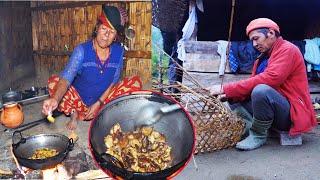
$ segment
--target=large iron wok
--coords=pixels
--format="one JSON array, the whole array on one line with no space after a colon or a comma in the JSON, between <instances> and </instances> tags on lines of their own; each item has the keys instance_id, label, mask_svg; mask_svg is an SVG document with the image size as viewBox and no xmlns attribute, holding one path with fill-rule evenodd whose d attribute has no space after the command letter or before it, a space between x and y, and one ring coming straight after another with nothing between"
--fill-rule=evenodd
<instances>
[{"instance_id":1,"label":"large iron wok","mask_svg":"<svg viewBox=\"0 0 320 180\"><path fill-rule=\"evenodd\" d=\"M63 135L59 134L41 134L27 137L27 138L22 137L21 131L16 131L13 135L13 142L12 146L14 155L18 161L20 165L33 169L44 169L53 167L60 163L64 160L68 153L72 149L74 145L73 140ZM43 148L48 148L57 150L59 153L55 156L49 158L43 159L29 159L37 149L41 149Z\"/></svg>"},{"instance_id":2,"label":"large iron wok","mask_svg":"<svg viewBox=\"0 0 320 180\"><path fill-rule=\"evenodd\" d=\"M191 119L187 112L183 108L170 114L163 116L161 120L155 124L153 126L155 130L163 134L166 138L168 143L172 148L173 163L171 167L160 171L144 173L138 172L132 172L124 169L116 159L106 153L106 147L104 143L104 137L109 134L110 130L114 124L119 123L123 132L134 131L135 129L135 118L139 109L149 103L158 108L176 103L173 99L158 93L146 91L137 91L119 97L113 100L106 105L96 119L92 121L89 133L89 146L93 156L99 167L110 176L114 178L120 177L126 179L165 179L169 177L173 177L181 171L189 161L194 151L195 139L195 130Z\"/></svg>"}]
</instances>

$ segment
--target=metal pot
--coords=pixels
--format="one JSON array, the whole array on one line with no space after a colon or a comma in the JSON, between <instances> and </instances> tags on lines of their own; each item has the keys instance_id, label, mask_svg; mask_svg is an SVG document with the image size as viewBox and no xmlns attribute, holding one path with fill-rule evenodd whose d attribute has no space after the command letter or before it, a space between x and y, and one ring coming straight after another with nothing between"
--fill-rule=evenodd
<instances>
[{"instance_id":1,"label":"metal pot","mask_svg":"<svg viewBox=\"0 0 320 180\"><path fill-rule=\"evenodd\" d=\"M95 120L92 121L89 133L89 147L95 160L100 168L110 176L116 178L120 177L126 179L165 179L173 176L183 169L190 159L194 151L195 139L195 131L192 120L187 112L183 108L173 113L167 115L162 118L165 118L153 125L155 130L163 134L166 138L168 143L172 148L173 163L172 167L160 171L147 173L135 172L128 171L120 166L116 159L105 153L106 151L106 147L104 143L104 137L107 135L114 124L119 123L123 131L133 131L135 125L134 120L141 107L151 103L155 106L160 107L178 103L173 99L159 93L142 91L138 91L124 95L113 100L107 104Z\"/></svg>"},{"instance_id":2,"label":"metal pot","mask_svg":"<svg viewBox=\"0 0 320 180\"><path fill-rule=\"evenodd\" d=\"M16 91L10 90L10 91L2 95L2 100L3 104L4 104L11 102L16 102L21 100L22 99L22 95L21 93Z\"/></svg>"},{"instance_id":3,"label":"metal pot","mask_svg":"<svg viewBox=\"0 0 320 180\"><path fill-rule=\"evenodd\" d=\"M31 169L44 169L48 168L53 167L62 162L70 151L71 151L74 145L73 140L63 135L59 134L41 134L27 137L27 138L22 137L21 131L15 131L12 138L13 143L12 145L14 154L18 161L22 166L27 167ZM57 150L59 153L55 156L49 158L43 159L29 159L37 149L41 149L42 148L48 148ZM18 142L16 141L18 137Z\"/></svg>"}]
</instances>

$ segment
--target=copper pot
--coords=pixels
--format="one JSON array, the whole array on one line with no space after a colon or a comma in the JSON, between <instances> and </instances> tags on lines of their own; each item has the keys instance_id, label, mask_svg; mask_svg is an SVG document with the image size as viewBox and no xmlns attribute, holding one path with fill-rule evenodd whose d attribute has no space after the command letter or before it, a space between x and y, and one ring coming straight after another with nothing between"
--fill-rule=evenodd
<instances>
[{"instance_id":1,"label":"copper pot","mask_svg":"<svg viewBox=\"0 0 320 180\"><path fill-rule=\"evenodd\" d=\"M24 119L24 117L21 105L17 103L12 103L10 104L4 105L4 106L1 113L0 120L1 124L2 124L6 127L11 128L15 128L22 124Z\"/></svg>"}]
</instances>

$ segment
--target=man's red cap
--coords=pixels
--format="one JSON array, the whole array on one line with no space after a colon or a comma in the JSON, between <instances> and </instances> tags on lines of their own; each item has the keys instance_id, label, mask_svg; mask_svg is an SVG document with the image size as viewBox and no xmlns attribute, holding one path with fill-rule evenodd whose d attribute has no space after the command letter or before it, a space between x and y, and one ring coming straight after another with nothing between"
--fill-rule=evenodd
<instances>
[{"instance_id":1,"label":"man's red cap","mask_svg":"<svg viewBox=\"0 0 320 180\"><path fill-rule=\"evenodd\" d=\"M265 18L257 18L259 19L255 19L251 21L248 25L246 29L246 33L248 36L250 32L256 29L263 28L269 28L274 30L280 33L280 29L278 25L273 21L271 19Z\"/></svg>"}]
</instances>

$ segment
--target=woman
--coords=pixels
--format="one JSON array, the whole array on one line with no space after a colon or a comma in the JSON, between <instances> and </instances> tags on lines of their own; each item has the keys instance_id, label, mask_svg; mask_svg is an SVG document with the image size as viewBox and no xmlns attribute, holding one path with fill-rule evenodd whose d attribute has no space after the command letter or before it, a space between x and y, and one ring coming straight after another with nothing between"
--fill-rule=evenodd
<instances>
[{"instance_id":1,"label":"woman","mask_svg":"<svg viewBox=\"0 0 320 180\"><path fill-rule=\"evenodd\" d=\"M116 42L117 34L122 30L127 18L124 11L112 6L103 6L103 10L98 20L92 35L92 39L75 47L75 48L66 67L59 77L53 76L49 78L49 87L50 98L44 101L42 112L47 115L57 108L59 111L63 111L66 115L70 115L71 119L67 124L67 129L72 130L76 129L78 120L89 120L95 117L101 106L107 102L112 98L124 92L141 89L141 81L136 77L119 82L123 63L123 58L124 50L120 43Z\"/></svg>"}]
</instances>

